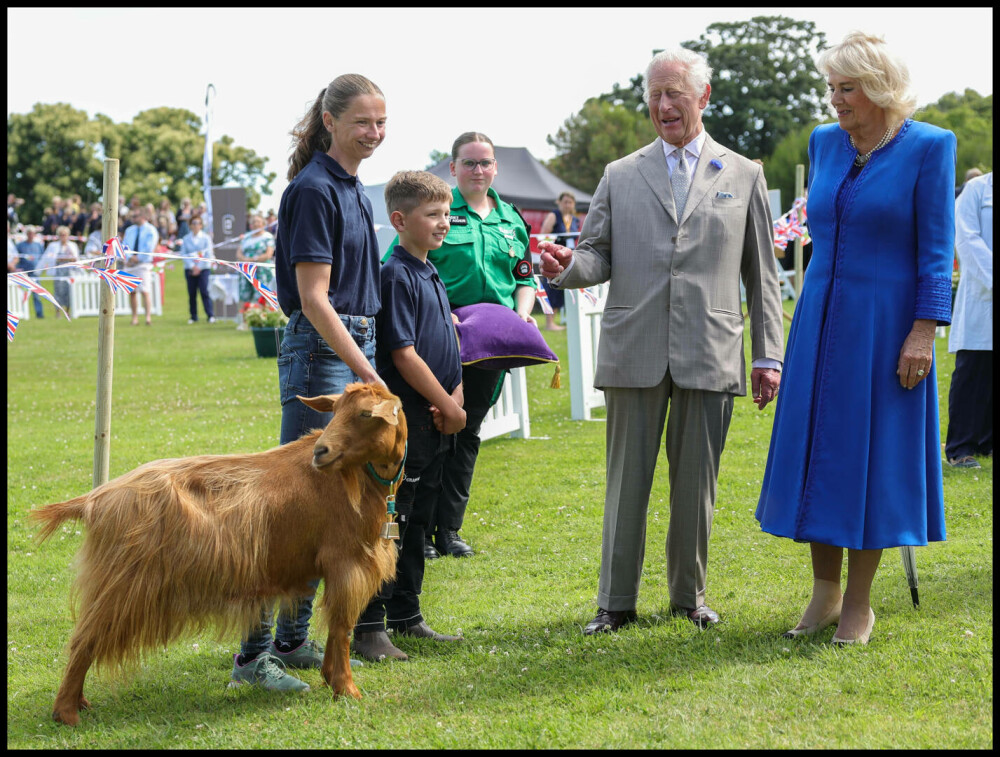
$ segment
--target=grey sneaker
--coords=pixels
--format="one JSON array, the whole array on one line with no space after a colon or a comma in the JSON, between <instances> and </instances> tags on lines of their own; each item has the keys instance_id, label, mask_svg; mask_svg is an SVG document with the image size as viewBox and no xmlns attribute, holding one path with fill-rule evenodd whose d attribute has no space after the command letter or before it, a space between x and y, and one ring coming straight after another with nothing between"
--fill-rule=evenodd
<instances>
[{"instance_id":1,"label":"grey sneaker","mask_svg":"<svg viewBox=\"0 0 1000 757\"><path fill-rule=\"evenodd\" d=\"M285 672L285 665L268 652L260 654L253 660L242 666L237 665L238 655L234 655L234 666L228 688L236 688L245 684L260 687L269 691L288 691L303 692L311 690L309 685Z\"/></svg>"},{"instance_id":2,"label":"grey sneaker","mask_svg":"<svg viewBox=\"0 0 1000 757\"><path fill-rule=\"evenodd\" d=\"M288 668L301 669L321 669L324 655L324 648L312 640L307 640L298 647L287 653L281 652L272 640L269 649L269 653L284 663ZM364 665L360 660L350 659L350 667L360 667Z\"/></svg>"}]
</instances>

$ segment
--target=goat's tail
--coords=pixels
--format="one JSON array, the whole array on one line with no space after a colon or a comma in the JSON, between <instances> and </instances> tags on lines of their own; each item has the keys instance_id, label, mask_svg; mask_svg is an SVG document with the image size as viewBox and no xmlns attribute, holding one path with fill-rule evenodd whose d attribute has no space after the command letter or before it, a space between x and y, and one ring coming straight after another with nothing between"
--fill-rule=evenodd
<instances>
[{"instance_id":1,"label":"goat's tail","mask_svg":"<svg viewBox=\"0 0 1000 757\"><path fill-rule=\"evenodd\" d=\"M90 495L86 494L67 501L48 505L40 509L30 511L29 518L41 524L38 537L40 542L50 537L63 522L70 520L83 520L85 507Z\"/></svg>"}]
</instances>

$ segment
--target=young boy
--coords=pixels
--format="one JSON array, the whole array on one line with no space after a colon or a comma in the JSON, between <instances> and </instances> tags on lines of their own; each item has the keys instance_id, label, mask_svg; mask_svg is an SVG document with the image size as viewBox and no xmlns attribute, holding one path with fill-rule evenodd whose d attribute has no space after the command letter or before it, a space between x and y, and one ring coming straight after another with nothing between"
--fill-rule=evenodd
<instances>
[{"instance_id":1,"label":"young boy","mask_svg":"<svg viewBox=\"0 0 1000 757\"><path fill-rule=\"evenodd\" d=\"M407 660L407 655L391 643L386 631L386 624L398 635L456 642L461 637L438 634L428 626L420 612L419 602L424 570L424 533L432 513L426 512L427 492L439 488L443 461L451 450L455 434L465 426L458 342L445 289L434 265L427 260L428 250L440 248L448 231L452 190L442 179L424 171L406 171L395 174L385 187L386 207L400 240L381 270L381 310L376 319L376 368L390 390L401 397L409 431L405 475L397 492L395 505L400 530L396 579L372 599L354 628L353 652L371 662L389 658Z\"/></svg>"}]
</instances>

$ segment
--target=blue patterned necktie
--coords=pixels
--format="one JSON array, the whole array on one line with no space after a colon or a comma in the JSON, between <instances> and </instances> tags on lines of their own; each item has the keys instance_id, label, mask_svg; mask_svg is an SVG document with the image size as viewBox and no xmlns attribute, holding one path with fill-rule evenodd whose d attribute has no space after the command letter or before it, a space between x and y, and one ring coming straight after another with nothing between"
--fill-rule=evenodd
<instances>
[{"instance_id":1,"label":"blue patterned necktie","mask_svg":"<svg viewBox=\"0 0 1000 757\"><path fill-rule=\"evenodd\" d=\"M676 219L679 223L684 208L690 185L690 178L687 165L685 158L685 150L682 148L678 153L678 164L675 168L671 177L671 184L675 205Z\"/></svg>"}]
</instances>

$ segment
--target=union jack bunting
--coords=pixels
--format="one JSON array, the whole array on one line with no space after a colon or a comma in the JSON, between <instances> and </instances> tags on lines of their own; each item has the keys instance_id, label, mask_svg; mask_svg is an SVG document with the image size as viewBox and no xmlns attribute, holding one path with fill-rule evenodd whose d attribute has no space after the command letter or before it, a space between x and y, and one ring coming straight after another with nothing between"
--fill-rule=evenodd
<instances>
[{"instance_id":1,"label":"union jack bunting","mask_svg":"<svg viewBox=\"0 0 1000 757\"><path fill-rule=\"evenodd\" d=\"M790 221L787 215L782 217L774 221L774 242L776 246L783 250L787 247L788 241L794 238L790 229Z\"/></svg>"},{"instance_id":2,"label":"union jack bunting","mask_svg":"<svg viewBox=\"0 0 1000 757\"><path fill-rule=\"evenodd\" d=\"M535 279L536 283L536 297L541 307L543 313L547 315L553 315L554 311L549 301L548 296L541 283L540 279L536 275Z\"/></svg>"},{"instance_id":3,"label":"union jack bunting","mask_svg":"<svg viewBox=\"0 0 1000 757\"><path fill-rule=\"evenodd\" d=\"M130 253L130 248L122 243L116 236L108 240L103 246L102 251L105 256L105 267L109 268L112 262L117 259L126 260L128 251Z\"/></svg>"},{"instance_id":4,"label":"union jack bunting","mask_svg":"<svg viewBox=\"0 0 1000 757\"><path fill-rule=\"evenodd\" d=\"M12 342L19 322L20 318L9 311L7 313L7 336L8 342Z\"/></svg>"},{"instance_id":5,"label":"union jack bunting","mask_svg":"<svg viewBox=\"0 0 1000 757\"><path fill-rule=\"evenodd\" d=\"M69 320L69 316L63 308L53 296L43 287L23 273L8 273L8 279L31 292L36 294L50 302Z\"/></svg>"},{"instance_id":6,"label":"union jack bunting","mask_svg":"<svg viewBox=\"0 0 1000 757\"><path fill-rule=\"evenodd\" d=\"M240 272L248 279L253 287L265 300L273 309L278 309L279 306L276 295L273 291L266 286L260 283L256 277L257 263L239 262L231 265L235 265Z\"/></svg>"},{"instance_id":7,"label":"union jack bunting","mask_svg":"<svg viewBox=\"0 0 1000 757\"><path fill-rule=\"evenodd\" d=\"M797 198L793 203L793 210L801 211L803 221L807 220L806 200L803 198Z\"/></svg>"},{"instance_id":8,"label":"union jack bunting","mask_svg":"<svg viewBox=\"0 0 1000 757\"><path fill-rule=\"evenodd\" d=\"M141 283L140 277L134 274L124 271L107 270L91 266L82 266L97 273L101 279L107 283L114 294L120 291L127 293L133 292Z\"/></svg>"},{"instance_id":9,"label":"union jack bunting","mask_svg":"<svg viewBox=\"0 0 1000 757\"><path fill-rule=\"evenodd\" d=\"M595 292L590 288L586 288L580 290L583 295L591 305L596 305L599 299Z\"/></svg>"}]
</instances>

